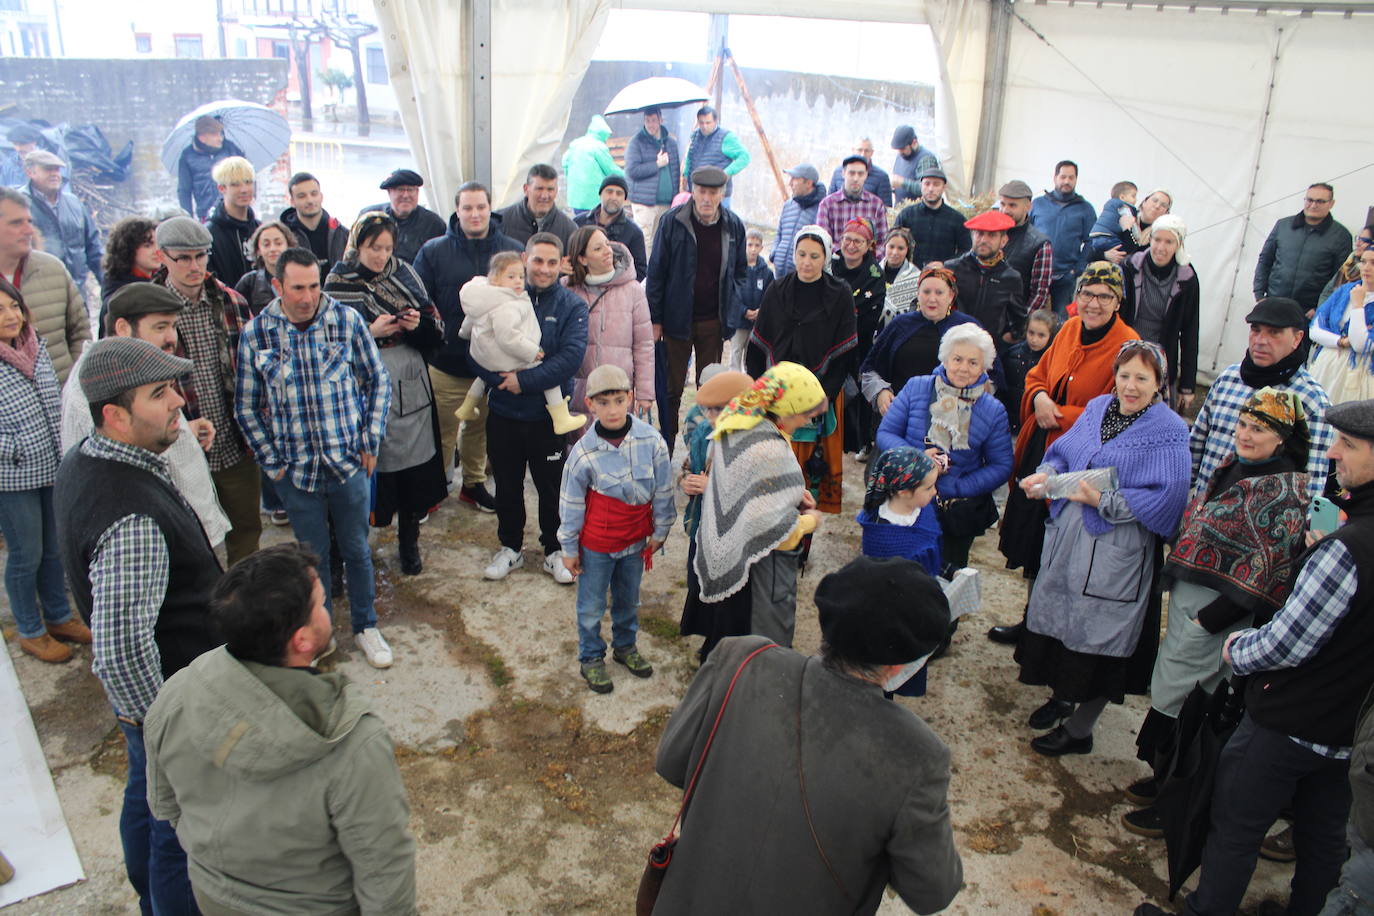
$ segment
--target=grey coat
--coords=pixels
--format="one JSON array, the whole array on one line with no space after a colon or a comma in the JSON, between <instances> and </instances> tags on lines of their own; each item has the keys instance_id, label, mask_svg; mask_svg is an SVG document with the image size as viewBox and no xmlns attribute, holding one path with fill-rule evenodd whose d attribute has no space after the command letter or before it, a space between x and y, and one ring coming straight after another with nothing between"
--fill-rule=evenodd
<instances>
[{"instance_id":1,"label":"grey coat","mask_svg":"<svg viewBox=\"0 0 1374 916\"><path fill-rule=\"evenodd\" d=\"M1319 304L1318 297L1325 283L1342 263L1352 248L1353 240L1349 230L1329 215L1315 226L1307 226L1303 213L1279 220L1272 229L1259 255L1253 280L1253 292L1256 300L1268 296L1292 297L1306 310L1314 309Z\"/></svg>"},{"instance_id":2,"label":"grey coat","mask_svg":"<svg viewBox=\"0 0 1374 916\"><path fill-rule=\"evenodd\" d=\"M681 826L681 837L654 911L657 916L707 913L874 914L888 883L918 913L933 913L949 905L962 884L962 864L954 846L948 810L949 751L926 724L904 707L884 699L880 687L835 673L819 662L787 649L770 649L756 657L740 677ZM729 683L745 656L768 640L749 636L724 639L709 657L667 725L658 748L656 771L672 784L684 787L691 775ZM802 741L807 797L816 834L845 891L832 879L812 839L800 794L797 742L799 688L802 692Z\"/></svg>"}]
</instances>

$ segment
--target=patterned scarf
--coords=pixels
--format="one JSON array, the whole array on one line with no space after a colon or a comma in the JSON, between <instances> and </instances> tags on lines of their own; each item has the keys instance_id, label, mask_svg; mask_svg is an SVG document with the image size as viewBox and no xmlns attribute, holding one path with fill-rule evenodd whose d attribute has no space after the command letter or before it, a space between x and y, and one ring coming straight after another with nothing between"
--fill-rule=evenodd
<instances>
[{"instance_id":1,"label":"patterned scarf","mask_svg":"<svg viewBox=\"0 0 1374 916\"><path fill-rule=\"evenodd\" d=\"M1101 421L1100 434L1101 442L1105 444L1118 436L1136 422L1156 401L1153 400L1144 408L1132 414L1126 415L1121 413L1119 399L1114 395Z\"/></svg>"},{"instance_id":2,"label":"patterned scarf","mask_svg":"<svg viewBox=\"0 0 1374 916\"><path fill-rule=\"evenodd\" d=\"M934 467L934 462L924 451L913 447L904 446L890 449L882 453L874 463L867 487L863 507L871 515L894 493L916 488Z\"/></svg>"},{"instance_id":3,"label":"patterned scarf","mask_svg":"<svg viewBox=\"0 0 1374 916\"><path fill-rule=\"evenodd\" d=\"M939 366L932 375L934 380L934 394L930 406L930 426L926 436L929 441L947 453L969 449L968 435L974 404L985 391L986 373L982 374L974 384L966 388L957 388L948 382L943 366Z\"/></svg>"}]
</instances>

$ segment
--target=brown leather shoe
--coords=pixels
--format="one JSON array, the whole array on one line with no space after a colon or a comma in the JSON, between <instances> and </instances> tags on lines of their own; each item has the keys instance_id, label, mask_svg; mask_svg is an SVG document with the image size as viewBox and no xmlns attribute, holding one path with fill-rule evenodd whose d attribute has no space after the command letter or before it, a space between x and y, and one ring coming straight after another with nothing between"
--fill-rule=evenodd
<instances>
[{"instance_id":1,"label":"brown leather shoe","mask_svg":"<svg viewBox=\"0 0 1374 916\"><path fill-rule=\"evenodd\" d=\"M33 638L19 638L19 644L22 651L42 661L49 663L60 663L68 661L72 656L72 652L69 647L46 634Z\"/></svg>"},{"instance_id":2,"label":"brown leather shoe","mask_svg":"<svg viewBox=\"0 0 1374 916\"><path fill-rule=\"evenodd\" d=\"M88 645L92 643L92 634L88 627L77 619L73 618L61 624L46 624L47 633L54 638L66 642Z\"/></svg>"}]
</instances>

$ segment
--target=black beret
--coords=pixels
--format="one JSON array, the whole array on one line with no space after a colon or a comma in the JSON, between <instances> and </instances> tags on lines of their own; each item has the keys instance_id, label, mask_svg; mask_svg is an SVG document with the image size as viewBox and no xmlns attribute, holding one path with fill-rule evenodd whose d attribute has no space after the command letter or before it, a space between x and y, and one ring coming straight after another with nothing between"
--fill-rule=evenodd
<instances>
[{"instance_id":1,"label":"black beret","mask_svg":"<svg viewBox=\"0 0 1374 916\"><path fill-rule=\"evenodd\" d=\"M423 178L415 171L408 169L396 169L379 185L382 190L403 186L421 187L424 183Z\"/></svg>"},{"instance_id":2,"label":"black beret","mask_svg":"<svg viewBox=\"0 0 1374 916\"><path fill-rule=\"evenodd\" d=\"M814 595L825 642L847 660L870 665L897 665L911 662L937 649L947 633L950 613L948 601L939 583L914 561L898 557L872 558L861 556L822 579Z\"/></svg>"},{"instance_id":3,"label":"black beret","mask_svg":"<svg viewBox=\"0 0 1374 916\"><path fill-rule=\"evenodd\" d=\"M1308 327L1308 320L1302 307L1295 299L1281 297L1267 297L1258 301L1245 319L1248 324L1260 324L1280 328L1293 328L1304 330Z\"/></svg>"}]
</instances>

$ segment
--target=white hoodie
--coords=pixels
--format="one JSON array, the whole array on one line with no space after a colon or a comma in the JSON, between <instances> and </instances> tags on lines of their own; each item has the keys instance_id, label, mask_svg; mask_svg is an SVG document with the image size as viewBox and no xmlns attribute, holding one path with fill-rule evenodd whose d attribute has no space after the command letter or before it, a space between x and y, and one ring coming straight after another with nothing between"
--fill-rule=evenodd
<instances>
[{"instance_id":1,"label":"white hoodie","mask_svg":"<svg viewBox=\"0 0 1374 916\"><path fill-rule=\"evenodd\" d=\"M460 302L464 315L458 336L471 341L470 352L472 359L482 368L492 372L515 371L530 368L538 364L537 356L540 348L541 333L531 300L525 291L490 285L486 276L476 276L460 289Z\"/></svg>"}]
</instances>

